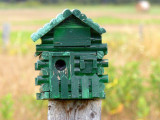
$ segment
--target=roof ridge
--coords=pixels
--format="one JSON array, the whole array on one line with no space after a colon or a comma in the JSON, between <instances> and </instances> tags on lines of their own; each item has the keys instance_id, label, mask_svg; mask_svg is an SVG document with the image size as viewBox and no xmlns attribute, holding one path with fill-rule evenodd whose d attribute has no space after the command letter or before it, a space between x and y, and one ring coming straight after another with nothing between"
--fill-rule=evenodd
<instances>
[{"instance_id":1,"label":"roof ridge","mask_svg":"<svg viewBox=\"0 0 160 120\"><path fill-rule=\"evenodd\" d=\"M36 31L38 32L33 33L31 36L31 37L34 42L36 41L48 32L53 28L63 21L71 15L73 14L74 16L78 18L83 22L88 25L93 29L96 31L101 34L106 32L106 30L98 25L98 24L92 21L93 20L89 18L88 19L86 15L81 13L81 11L77 9L69 10L70 9L65 9L64 11L56 16L56 18L53 18L50 22L46 24L41 28Z\"/></svg>"}]
</instances>

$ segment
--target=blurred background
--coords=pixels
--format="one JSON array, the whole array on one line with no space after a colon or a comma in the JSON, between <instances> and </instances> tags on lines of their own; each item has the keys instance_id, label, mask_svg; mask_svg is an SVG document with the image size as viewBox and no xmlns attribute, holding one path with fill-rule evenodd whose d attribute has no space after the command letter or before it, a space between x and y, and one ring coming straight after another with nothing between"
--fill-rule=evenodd
<instances>
[{"instance_id":1,"label":"blurred background","mask_svg":"<svg viewBox=\"0 0 160 120\"><path fill-rule=\"evenodd\" d=\"M48 101L37 101L34 94L39 91L39 87L35 87L34 79L40 71L34 71L34 63L39 59L34 57L35 47L37 43L33 43L30 37L31 34L54 18L66 8L72 9L76 8L80 10L96 22L107 30L107 33L103 35L103 42L108 44L108 54L105 58L109 59L109 68L105 69L105 71L109 76L110 81L106 86L106 98L103 102L102 107L102 120L159 120L160 116L160 53L159 55L160 47L160 0L141 1L131 0L52 0L0 0L0 80L0 120L43 120L47 119Z\"/></svg>"}]
</instances>

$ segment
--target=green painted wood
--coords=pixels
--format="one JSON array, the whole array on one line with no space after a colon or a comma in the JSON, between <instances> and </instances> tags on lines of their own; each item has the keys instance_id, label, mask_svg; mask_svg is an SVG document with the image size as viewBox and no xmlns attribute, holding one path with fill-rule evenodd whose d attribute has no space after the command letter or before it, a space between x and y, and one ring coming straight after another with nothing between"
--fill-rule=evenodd
<instances>
[{"instance_id":1,"label":"green painted wood","mask_svg":"<svg viewBox=\"0 0 160 120\"><path fill-rule=\"evenodd\" d=\"M105 60L97 61L97 63L95 59L95 62L93 64L95 65L95 68L98 68L96 66L103 67L108 67L108 59L103 59ZM80 61L81 60L77 59L73 61L75 62L74 63L75 67L80 67ZM82 61L83 61L83 60L82 59ZM81 64L82 64L82 63L81 62ZM84 64L84 63L83 62L83 64Z\"/></svg>"},{"instance_id":2,"label":"green painted wood","mask_svg":"<svg viewBox=\"0 0 160 120\"><path fill-rule=\"evenodd\" d=\"M73 99L78 98L79 98L79 80L76 76L72 76L71 81L71 96Z\"/></svg>"},{"instance_id":3,"label":"green painted wood","mask_svg":"<svg viewBox=\"0 0 160 120\"><path fill-rule=\"evenodd\" d=\"M42 52L35 52L34 56L36 57L40 55L41 55Z\"/></svg>"},{"instance_id":4,"label":"green painted wood","mask_svg":"<svg viewBox=\"0 0 160 120\"><path fill-rule=\"evenodd\" d=\"M40 100L49 99L50 98L49 93L50 92L43 92L41 93L37 93L36 96L38 100Z\"/></svg>"},{"instance_id":5,"label":"green painted wood","mask_svg":"<svg viewBox=\"0 0 160 120\"><path fill-rule=\"evenodd\" d=\"M59 85L59 81L57 77L58 76L53 75L53 77L51 79L51 88L50 97L52 98L56 98L54 99L59 98L60 98Z\"/></svg>"},{"instance_id":6,"label":"green painted wood","mask_svg":"<svg viewBox=\"0 0 160 120\"><path fill-rule=\"evenodd\" d=\"M101 92L99 88L99 80L100 80L98 76L95 74L92 76L92 97L95 98L99 98L100 96L100 92Z\"/></svg>"},{"instance_id":7,"label":"green painted wood","mask_svg":"<svg viewBox=\"0 0 160 120\"><path fill-rule=\"evenodd\" d=\"M68 85L68 77L67 79L65 75L64 74L61 78L61 98L63 99L67 99L69 97L69 93L67 92L69 92Z\"/></svg>"},{"instance_id":8,"label":"green painted wood","mask_svg":"<svg viewBox=\"0 0 160 120\"><path fill-rule=\"evenodd\" d=\"M100 98L103 98L104 100L105 96L105 92L104 91L105 87L104 83L99 82L99 89L100 93L99 94Z\"/></svg>"},{"instance_id":9,"label":"green painted wood","mask_svg":"<svg viewBox=\"0 0 160 120\"><path fill-rule=\"evenodd\" d=\"M105 88L104 83L108 83L108 75L104 75L104 67L108 67L108 60L103 58L107 53L107 44L102 44L102 38L101 34L105 32L105 30L88 18L78 10L69 11L71 10L65 10L63 13L58 15L56 19L51 20L50 24L47 24L42 28L35 33L34 32L32 36L33 42L41 38L41 44L36 45L36 51L35 56L39 56L39 60L35 64L35 70L40 70L40 74L35 80L35 84L40 86L40 93L37 94L37 99L41 100L50 99L88 99L105 98L105 94L104 90Z\"/></svg>"},{"instance_id":10,"label":"green painted wood","mask_svg":"<svg viewBox=\"0 0 160 120\"><path fill-rule=\"evenodd\" d=\"M93 68L97 68L97 60L93 60Z\"/></svg>"},{"instance_id":11,"label":"green painted wood","mask_svg":"<svg viewBox=\"0 0 160 120\"><path fill-rule=\"evenodd\" d=\"M82 98L86 99L89 98L89 81L87 76L83 76L82 78L81 76L82 86Z\"/></svg>"},{"instance_id":12,"label":"green painted wood","mask_svg":"<svg viewBox=\"0 0 160 120\"><path fill-rule=\"evenodd\" d=\"M43 28L39 29L37 32L32 34L31 37L33 41L36 41L47 33L52 29L57 26L57 25L63 21L71 15L73 15L81 21L87 25L100 34L101 34L106 32L104 28L101 28L98 24L94 23L91 19L87 18L84 14L81 14L81 12L79 10L75 9L71 11L68 9L67 9L63 11L63 13L58 15L56 19L53 19L49 22L51 23L46 24Z\"/></svg>"},{"instance_id":13,"label":"green painted wood","mask_svg":"<svg viewBox=\"0 0 160 120\"><path fill-rule=\"evenodd\" d=\"M56 54L53 54L52 59L53 57L52 62L53 65L52 66L52 71L56 76L60 76L60 72L64 72L67 74L65 74L67 77L70 76L70 68L71 70L70 65L70 58L67 54L67 57L64 52L64 57L63 55L61 56L62 55L56 56ZM57 61L59 61L59 60L64 62L64 66L62 65L61 67L61 61L59 66L58 64L59 67L60 65L59 70L56 66Z\"/></svg>"},{"instance_id":14,"label":"green painted wood","mask_svg":"<svg viewBox=\"0 0 160 120\"><path fill-rule=\"evenodd\" d=\"M89 47L54 47L53 45L49 44L43 44L41 45L36 45L36 50L37 52L50 51L54 51L52 52L56 51L60 51L60 50L64 51L68 50L69 51L93 51L98 50L107 51L107 44L96 44L92 45Z\"/></svg>"},{"instance_id":15,"label":"green painted wood","mask_svg":"<svg viewBox=\"0 0 160 120\"><path fill-rule=\"evenodd\" d=\"M74 73L77 74L79 74L81 72L80 68L76 67L74 69Z\"/></svg>"},{"instance_id":16,"label":"green painted wood","mask_svg":"<svg viewBox=\"0 0 160 120\"><path fill-rule=\"evenodd\" d=\"M40 57L40 59L44 61L48 61L49 59L49 52L45 52L47 51L43 52L42 53Z\"/></svg>"},{"instance_id":17,"label":"green painted wood","mask_svg":"<svg viewBox=\"0 0 160 120\"><path fill-rule=\"evenodd\" d=\"M100 82L104 83L108 83L109 82L108 75L101 75L103 76L99 76L100 80Z\"/></svg>"},{"instance_id":18,"label":"green painted wood","mask_svg":"<svg viewBox=\"0 0 160 120\"><path fill-rule=\"evenodd\" d=\"M80 60L78 59L74 59L74 66L76 67L80 67ZM82 64L82 63L81 62L81 64Z\"/></svg>"},{"instance_id":19,"label":"green painted wood","mask_svg":"<svg viewBox=\"0 0 160 120\"><path fill-rule=\"evenodd\" d=\"M50 96L49 92L44 92L43 97L43 99L49 99L50 97Z\"/></svg>"},{"instance_id":20,"label":"green painted wood","mask_svg":"<svg viewBox=\"0 0 160 120\"><path fill-rule=\"evenodd\" d=\"M55 28L54 37L54 46L89 46L91 45L90 34L90 28L88 27L78 28L74 28L70 26L68 27L66 27L62 28L64 27L59 28Z\"/></svg>"},{"instance_id":21,"label":"green painted wood","mask_svg":"<svg viewBox=\"0 0 160 120\"><path fill-rule=\"evenodd\" d=\"M49 61L44 61L38 60L35 64L35 70L40 70L45 67L49 67L48 62Z\"/></svg>"},{"instance_id":22,"label":"green painted wood","mask_svg":"<svg viewBox=\"0 0 160 120\"><path fill-rule=\"evenodd\" d=\"M53 35L52 36L44 36L43 38L41 38L42 40L41 40L42 41L42 44L53 44L54 41L54 38ZM101 38L97 38L97 37L91 37L89 38L91 40L91 43L97 44L96 43L101 43L102 40ZM37 55L39 55L38 53ZM53 34L53 33L52 33Z\"/></svg>"},{"instance_id":23,"label":"green painted wood","mask_svg":"<svg viewBox=\"0 0 160 120\"><path fill-rule=\"evenodd\" d=\"M85 69L85 64L84 60L80 60L80 69Z\"/></svg>"},{"instance_id":24,"label":"green painted wood","mask_svg":"<svg viewBox=\"0 0 160 120\"><path fill-rule=\"evenodd\" d=\"M48 76L49 74L49 69L47 68L42 68L41 70L41 74L44 76Z\"/></svg>"},{"instance_id":25,"label":"green painted wood","mask_svg":"<svg viewBox=\"0 0 160 120\"><path fill-rule=\"evenodd\" d=\"M103 75L104 73L104 68L102 67L98 67L97 74L99 75Z\"/></svg>"},{"instance_id":26,"label":"green painted wood","mask_svg":"<svg viewBox=\"0 0 160 120\"><path fill-rule=\"evenodd\" d=\"M41 39L43 45L44 44L53 44L54 41L53 32L51 36L44 36L42 39L41 37L42 41Z\"/></svg>"},{"instance_id":27,"label":"green painted wood","mask_svg":"<svg viewBox=\"0 0 160 120\"><path fill-rule=\"evenodd\" d=\"M80 58L82 60L96 60L96 56L94 55L86 54L88 55L81 55Z\"/></svg>"},{"instance_id":28,"label":"green painted wood","mask_svg":"<svg viewBox=\"0 0 160 120\"><path fill-rule=\"evenodd\" d=\"M76 17L73 15L71 15L62 22L53 29L60 28L90 28L90 27L81 21Z\"/></svg>"},{"instance_id":29,"label":"green painted wood","mask_svg":"<svg viewBox=\"0 0 160 120\"><path fill-rule=\"evenodd\" d=\"M103 67L108 67L108 59L105 59L98 61L98 66Z\"/></svg>"},{"instance_id":30,"label":"green painted wood","mask_svg":"<svg viewBox=\"0 0 160 120\"><path fill-rule=\"evenodd\" d=\"M97 51L97 59L103 59L104 55L105 55L103 51Z\"/></svg>"},{"instance_id":31,"label":"green painted wood","mask_svg":"<svg viewBox=\"0 0 160 120\"><path fill-rule=\"evenodd\" d=\"M47 83L43 84L42 84L40 88L40 92L49 92L49 84Z\"/></svg>"},{"instance_id":32,"label":"green painted wood","mask_svg":"<svg viewBox=\"0 0 160 120\"><path fill-rule=\"evenodd\" d=\"M79 72L86 74L89 73L87 74L94 73L93 66L93 62L91 61L87 61L86 59L85 64L85 69L83 69Z\"/></svg>"},{"instance_id":33,"label":"green painted wood","mask_svg":"<svg viewBox=\"0 0 160 120\"><path fill-rule=\"evenodd\" d=\"M36 98L37 100L41 100L41 93L36 93Z\"/></svg>"},{"instance_id":34,"label":"green painted wood","mask_svg":"<svg viewBox=\"0 0 160 120\"><path fill-rule=\"evenodd\" d=\"M91 35L91 39L90 37L92 43L97 43L101 44L102 42L102 38L100 34L92 33Z\"/></svg>"},{"instance_id":35,"label":"green painted wood","mask_svg":"<svg viewBox=\"0 0 160 120\"><path fill-rule=\"evenodd\" d=\"M35 85L40 85L44 83L48 83L49 82L49 78L48 77L38 76L39 77L35 78Z\"/></svg>"}]
</instances>

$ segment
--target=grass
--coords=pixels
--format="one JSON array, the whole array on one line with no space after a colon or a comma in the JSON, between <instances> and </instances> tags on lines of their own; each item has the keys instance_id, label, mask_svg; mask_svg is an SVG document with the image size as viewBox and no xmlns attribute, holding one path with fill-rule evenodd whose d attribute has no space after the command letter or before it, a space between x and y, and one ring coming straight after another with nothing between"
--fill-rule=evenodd
<instances>
[{"instance_id":1,"label":"grass","mask_svg":"<svg viewBox=\"0 0 160 120\"><path fill-rule=\"evenodd\" d=\"M149 13L137 13L132 5L129 6L125 5L121 6L105 5L88 5L84 6L80 5L71 5L67 4L69 8L79 8L97 23L106 28L107 34L103 34L103 42L108 44L108 55L104 57L110 60L109 68L105 69L105 73L109 73L110 83L106 85L106 92L107 98L103 102L103 111L102 119L117 120L135 120L139 119L144 120L151 118L154 120L159 120L160 115L159 90L159 84L160 78L159 74L160 66L159 62L160 58L159 53L160 37L159 33L160 25L160 17L158 13L160 12L159 6L153 6ZM47 101L35 101L35 93L40 89L34 86L34 79L38 73L34 69L34 63L37 59L33 57L35 50L35 45L39 43L33 43L29 36L46 23L50 22L50 18L55 17L55 14L59 13L62 9L66 7L65 5L57 6L59 5L50 5L48 6L39 4L27 3L29 5L22 3L17 5L15 4L4 4L0 3L0 13L3 16L0 21L1 26L7 19L11 25L10 43L4 48L2 40L0 37L0 60L1 58L0 66L4 67L0 71L0 101L6 101L5 104L0 103L0 113L0 119L3 120L10 119L19 120L23 119L26 120L30 119L39 120L47 118ZM6 114L8 104L11 104L9 119ZM142 32L140 32L139 24L143 24ZM0 31L0 35L2 35L2 31Z\"/></svg>"},{"instance_id":2,"label":"grass","mask_svg":"<svg viewBox=\"0 0 160 120\"><path fill-rule=\"evenodd\" d=\"M97 17L93 18L95 17L92 18L94 22L96 22L102 25L107 25L105 24L114 25L135 25L139 24L150 25L160 25L160 19L135 19L129 18L131 19L122 18L110 16L104 16L102 17ZM23 24L28 25L44 25L45 23L49 23L50 21L50 19L45 19L41 20L37 20L25 21L20 22L16 21L18 22L13 22L13 25L25 25Z\"/></svg>"},{"instance_id":3,"label":"grass","mask_svg":"<svg viewBox=\"0 0 160 120\"><path fill-rule=\"evenodd\" d=\"M94 21L103 25L104 24L117 25L121 24L122 25L135 25L139 24L150 25L157 24L155 25L160 25L160 19L130 19L122 18L107 16L103 17L101 17L93 19Z\"/></svg>"}]
</instances>

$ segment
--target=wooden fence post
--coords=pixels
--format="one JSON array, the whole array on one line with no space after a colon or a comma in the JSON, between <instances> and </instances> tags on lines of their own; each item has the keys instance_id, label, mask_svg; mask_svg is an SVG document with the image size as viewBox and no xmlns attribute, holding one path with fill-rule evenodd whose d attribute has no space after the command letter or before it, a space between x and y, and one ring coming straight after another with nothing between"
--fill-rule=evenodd
<instances>
[{"instance_id":1,"label":"wooden fence post","mask_svg":"<svg viewBox=\"0 0 160 120\"><path fill-rule=\"evenodd\" d=\"M10 24L4 23L6 24L3 24L2 32L2 36L3 48L6 49L6 47L8 44L10 40Z\"/></svg>"},{"instance_id":2,"label":"wooden fence post","mask_svg":"<svg viewBox=\"0 0 160 120\"><path fill-rule=\"evenodd\" d=\"M94 100L50 100L48 106L48 120L101 120L101 101L100 99L96 99Z\"/></svg>"}]
</instances>

